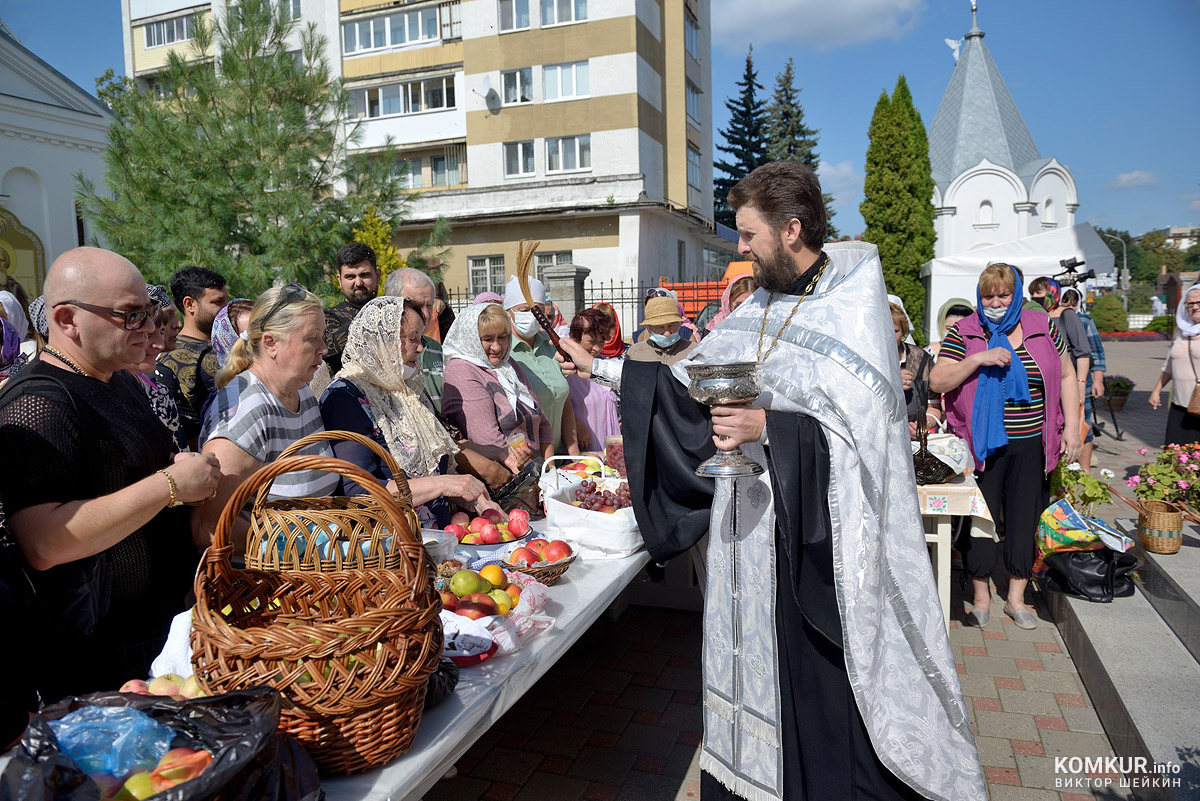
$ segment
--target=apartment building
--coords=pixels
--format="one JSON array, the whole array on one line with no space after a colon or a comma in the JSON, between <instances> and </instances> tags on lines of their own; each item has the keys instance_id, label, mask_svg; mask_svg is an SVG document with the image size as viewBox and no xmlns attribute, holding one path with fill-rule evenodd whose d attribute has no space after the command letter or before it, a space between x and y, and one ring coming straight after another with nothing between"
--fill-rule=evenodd
<instances>
[{"instance_id":1,"label":"apartment building","mask_svg":"<svg viewBox=\"0 0 1200 801\"><path fill-rule=\"evenodd\" d=\"M538 267L569 263L589 269L592 280L708 279L734 253L734 243L719 235L712 221L712 129L710 0L417 0L408 3L371 0L277 0L303 24L314 23L327 42L329 62L351 92L352 110L362 130L357 150L382 153L388 141L397 149L393 169L419 195L411 205L409 219L395 234L401 249L414 247L439 215L451 219L453 253L444 269L445 284L477 292L500 287L514 270L518 240L541 239ZM224 2L196 3L192 0L123 0L126 71L150 87L172 49L191 54L191 32L211 14L227 14Z\"/></svg>"}]
</instances>

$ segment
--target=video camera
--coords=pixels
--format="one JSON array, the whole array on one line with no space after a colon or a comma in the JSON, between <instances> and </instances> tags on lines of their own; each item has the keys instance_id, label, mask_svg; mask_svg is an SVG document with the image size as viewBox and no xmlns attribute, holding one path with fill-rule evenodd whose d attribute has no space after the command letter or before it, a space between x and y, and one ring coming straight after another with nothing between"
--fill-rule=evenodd
<instances>
[{"instance_id":1,"label":"video camera","mask_svg":"<svg viewBox=\"0 0 1200 801\"><path fill-rule=\"evenodd\" d=\"M1078 268L1083 266L1085 262L1074 257L1060 260L1060 265L1064 268L1063 272L1052 277L1063 287L1076 287L1079 283L1096 277L1094 269L1090 269L1082 273L1077 272Z\"/></svg>"}]
</instances>

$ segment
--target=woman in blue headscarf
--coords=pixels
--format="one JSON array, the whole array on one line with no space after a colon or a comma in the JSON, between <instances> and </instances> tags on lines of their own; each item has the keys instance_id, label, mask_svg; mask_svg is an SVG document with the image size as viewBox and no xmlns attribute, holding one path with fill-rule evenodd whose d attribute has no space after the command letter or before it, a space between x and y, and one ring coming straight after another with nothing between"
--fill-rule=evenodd
<instances>
[{"instance_id":1,"label":"woman in blue headscarf","mask_svg":"<svg viewBox=\"0 0 1200 801\"><path fill-rule=\"evenodd\" d=\"M966 440L974 455L977 481L995 520L1005 520L1004 564L1010 580L1004 610L1021 628L1036 628L1037 618L1024 599L1035 556L1034 538L1040 514L1048 502L1048 476L1063 455L1072 463L1080 456L1079 398L1074 369L1062 338L1044 311L1022 309L1022 279L1014 267L1000 263L989 265L979 277L976 313L965 317L948 330L929 380L932 392L943 392L946 418L952 432ZM983 627L989 622L991 595L988 578L996 567L997 543L987 538L966 537L962 545L964 564L973 581L974 605L967 622Z\"/></svg>"}]
</instances>

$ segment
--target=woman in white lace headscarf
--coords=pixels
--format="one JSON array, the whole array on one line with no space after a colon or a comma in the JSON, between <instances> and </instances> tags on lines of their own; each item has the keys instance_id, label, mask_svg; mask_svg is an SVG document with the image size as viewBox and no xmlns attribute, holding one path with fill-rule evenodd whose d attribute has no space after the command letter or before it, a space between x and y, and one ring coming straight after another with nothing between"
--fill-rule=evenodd
<instances>
[{"instance_id":1,"label":"woman in white lace headscarf","mask_svg":"<svg viewBox=\"0 0 1200 801\"><path fill-rule=\"evenodd\" d=\"M449 523L453 502L477 513L494 506L483 483L474 477L454 474L451 470L459 448L434 413L431 402L425 397L419 359L423 347L421 335L427 324L419 306L400 297L388 296L372 300L362 308L351 323L340 371L321 397L320 406L326 430L350 430L372 438L394 457L406 476L423 526L441 528ZM394 477L374 452L353 442L334 442L335 456L361 466L394 491ZM348 481L343 486L348 495L364 491Z\"/></svg>"}]
</instances>

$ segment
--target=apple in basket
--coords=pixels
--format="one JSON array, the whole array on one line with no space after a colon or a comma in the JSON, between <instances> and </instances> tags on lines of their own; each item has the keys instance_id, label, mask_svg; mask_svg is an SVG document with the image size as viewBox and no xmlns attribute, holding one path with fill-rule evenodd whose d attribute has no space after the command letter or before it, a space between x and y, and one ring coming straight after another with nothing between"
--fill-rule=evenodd
<instances>
[{"instance_id":1,"label":"apple in basket","mask_svg":"<svg viewBox=\"0 0 1200 801\"><path fill-rule=\"evenodd\" d=\"M497 526L490 524L483 527L479 532L479 534L484 544L499 544L501 541L501 532Z\"/></svg>"},{"instance_id":2,"label":"apple in basket","mask_svg":"<svg viewBox=\"0 0 1200 801\"><path fill-rule=\"evenodd\" d=\"M517 518L510 518L508 525L508 531L514 535L514 539L524 536L530 532L530 526L527 519Z\"/></svg>"},{"instance_id":3,"label":"apple in basket","mask_svg":"<svg viewBox=\"0 0 1200 801\"><path fill-rule=\"evenodd\" d=\"M572 556L573 552L569 544L564 541L558 540L549 542L542 554L544 561L557 562Z\"/></svg>"},{"instance_id":4,"label":"apple in basket","mask_svg":"<svg viewBox=\"0 0 1200 801\"><path fill-rule=\"evenodd\" d=\"M540 559L539 555L528 547L521 547L514 550L509 556L507 562L512 565L527 567L533 566Z\"/></svg>"},{"instance_id":5,"label":"apple in basket","mask_svg":"<svg viewBox=\"0 0 1200 801\"><path fill-rule=\"evenodd\" d=\"M457 524L451 524L446 526L444 530L455 535L459 542L469 533L467 528L465 526Z\"/></svg>"},{"instance_id":6,"label":"apple in basket","mask_svg":"<svg viewBox=\"0 0 1200 801\"><path fill-rule=\"evenodd\" d=\"M451 524L462 526L465 529L469 528L471 520L471 516L464 512L457 512L452 514L450 520Z\"/></svg>"},{"instance_id":7,"label":"apple in basket","mask_svg":"<svg viewBox=\"0 0 1200 801\"><path fill-rule=\"evenodd\" d=\"M543 538L536 538L529 541L525 546L536 554L537 554L539 560L543 558L542 554L549 542Z\"/></svg>"}]
</instances>

